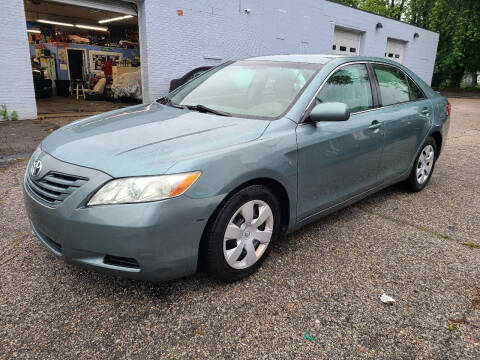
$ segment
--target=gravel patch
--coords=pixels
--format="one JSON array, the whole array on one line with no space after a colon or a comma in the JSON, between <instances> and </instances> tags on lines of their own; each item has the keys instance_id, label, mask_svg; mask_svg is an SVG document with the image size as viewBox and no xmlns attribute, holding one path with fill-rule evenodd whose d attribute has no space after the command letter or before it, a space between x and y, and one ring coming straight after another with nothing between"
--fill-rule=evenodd
<instances>
[{"instance_id":1,"label":"gravel patch","mask_svg":"<svg viewBox=\"0 0 480 360\"><path fill-rule=\"evenodd\" d=\"M276 243L263 267L251 277L238 283L225 285L200 274L184 279L159 284L127 280L70 266L52 256L32 234L28 226L22 199L22 181L26 160L21 160L0 168L0 322L0 358L48 359L109 358L132 359L278 359L364 358L480 359L480 246L480 190L480 154L478 122L469 116L480 111L480 99L452 99L453 117L450 135L431 182L425 190L416 194L408 194L398 187L392 187L302 229ZM397 300L393 305L384 304L379 300L383 292Z\"/></svg>"}]
</instances>

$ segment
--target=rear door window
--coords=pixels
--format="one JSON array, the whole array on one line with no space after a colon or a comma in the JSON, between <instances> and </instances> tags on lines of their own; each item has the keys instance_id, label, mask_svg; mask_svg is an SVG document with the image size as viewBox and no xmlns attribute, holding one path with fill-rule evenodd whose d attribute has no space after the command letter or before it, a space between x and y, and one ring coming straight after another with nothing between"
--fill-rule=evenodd
<instances>
[{"instance_id":1,"label":"rear door window","mask_svg":"<svg viewBox=\"0 0 480 360\"><path fill-rule=\"evenodd\" d=\"M380 89L380 93L383 107L384 106L410 101L410 94L406 76L400 69L388 65L378 64L374 64L374 69Z\"/></svg>"},{"instance_id":2,"label":"rear door window","mask_svg":"<svg viewBox=\"0 0 480 360\"><path fill-rule=\"evenodd\" d=\"M352 113L367 110L373 108L372 91L368 73L365 64L355 64L342 67L331 76L323 86L316 98L316 103L327 102L340 102L348 105Z\"/></svg>"}]
</instances>

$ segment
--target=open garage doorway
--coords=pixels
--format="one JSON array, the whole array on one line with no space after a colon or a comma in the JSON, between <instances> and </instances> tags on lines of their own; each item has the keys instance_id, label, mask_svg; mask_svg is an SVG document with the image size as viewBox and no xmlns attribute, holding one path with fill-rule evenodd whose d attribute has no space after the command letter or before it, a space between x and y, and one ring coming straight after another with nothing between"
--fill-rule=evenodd
<instances>
[{"instance_id":1,"label":"open garage doorway","mask_svg":"<svg viewBox=\"0 0 480 360\"><path fill-rule=\"evenodd\" d=\"M107 0L88 1L76 0L24 0L24 4L27 23L27 31L32 67L32 74L39 118L51 120L62 125L79 118L142 102L141 70L137 13L134 5L121 1L114 2Z\"/></svg>"}]
</instances>

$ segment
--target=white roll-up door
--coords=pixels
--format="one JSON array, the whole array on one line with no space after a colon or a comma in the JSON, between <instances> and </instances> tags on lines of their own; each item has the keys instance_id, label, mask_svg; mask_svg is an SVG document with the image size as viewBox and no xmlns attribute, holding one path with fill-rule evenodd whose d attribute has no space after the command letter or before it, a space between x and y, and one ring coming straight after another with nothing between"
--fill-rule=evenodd
<instances>
[{"instance_id":1,"label":"white roll-up door","mask_svg":"<svg viewBox=\"0 0 480 360\"><path fill-rule=\"evenodd\" d=\"M389 38L387 40L386 52L385 53L385 58L396 61L400 63L402 63L404 55L405 46L406 42Z\"/></svg>"},{"instance_id":2,"label":"white roll-up door","mask_svg":"<svg viewBox=\"0 0 480 360\"><path fill-rule=\"evenodd\" d=\"M136 16L137 14L132 4L136 1L107 0L51 0L49 1L60 3L79 6L109 11L115 12L123 14Z\"/></svg>"},{"instance_id":3,"label":"white roll-up door","mask_svg":"<svg viewBox=\"0 0 480 360\"><path fill-rule=\"evenodd\" d=\"M332 47L332 53L336 54L347 55L351 55L351 56L360 54L360 47L361 33L354 31L342 28L335 28L334 33L334 39Z\"/></svg>"}]
</instances>

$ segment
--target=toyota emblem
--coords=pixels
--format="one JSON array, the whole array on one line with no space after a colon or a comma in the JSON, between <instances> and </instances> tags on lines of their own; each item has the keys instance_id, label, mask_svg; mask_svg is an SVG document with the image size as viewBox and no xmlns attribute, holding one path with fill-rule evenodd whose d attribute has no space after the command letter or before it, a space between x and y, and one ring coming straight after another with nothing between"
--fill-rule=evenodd
<instances>
[{"instance_id":1,"label":"toyota emblem","mask_svg":"<svg viewBox=\"0 0 480 360\"><path fill-rule=\"evenodd\" d=\"M30 173L33 177L37 177L40 173L42 168L42 162L39 160L35 160L37 161L34 161L30 169Z\"/></svg>"}]
</instances>

